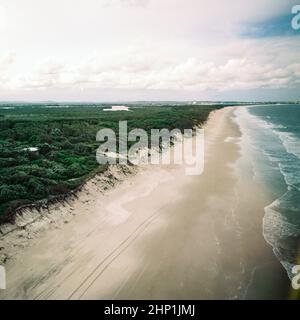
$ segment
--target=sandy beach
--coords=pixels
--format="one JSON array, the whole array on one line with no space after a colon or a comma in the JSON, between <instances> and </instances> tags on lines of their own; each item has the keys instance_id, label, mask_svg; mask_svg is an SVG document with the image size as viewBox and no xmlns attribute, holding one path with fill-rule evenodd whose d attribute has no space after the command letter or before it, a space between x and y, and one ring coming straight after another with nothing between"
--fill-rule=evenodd
<instances>
[{"instance_id":1,"label":"sandy beach","mask_svg":"<svg viewBox=\"0 0 300 320\"><path fill-rule=\"evenodd\" d=\"M234 108L228 107L212 113L205 127L205 169L201 176L186 176L184 166L170 165L153 165L142 168L137 174L129 176L120 184L104 193L98 192L94 184L90 184L84 194L58 210L60 219L53 223L48 218L36 224L31 224L15 232L14 236L8 234L1 239L3 247L19 235L19 240L29 242L23 249L19 248L13 257L6 262L7 289L0 292L0 299L265 299L288 298L288 279L284 270L273 254L272 249L263 238L262 227L264 207L272 202L267 191L253 181L250 163L242 156L239 141L241 133L233 118Z\"/></svg>"}]
</instances>

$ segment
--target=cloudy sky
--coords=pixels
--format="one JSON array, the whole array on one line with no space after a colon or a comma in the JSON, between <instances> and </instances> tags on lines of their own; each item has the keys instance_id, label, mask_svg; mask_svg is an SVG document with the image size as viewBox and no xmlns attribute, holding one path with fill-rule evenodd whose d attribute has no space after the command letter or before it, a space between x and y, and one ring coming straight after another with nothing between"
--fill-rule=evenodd
<instances>
[{"instance_id":1,"label":"cloudy sky","mask_svg":"<svg viewBox=\"0 0 300 320\"><path fill-rule=\"evenodd\" d=\"M0 0L0 100L118 101L135 100L273 100L300 99L300 31L291 29L292 7L300 1L288 0L147 0Z\"/></svg>"}]
</instances>

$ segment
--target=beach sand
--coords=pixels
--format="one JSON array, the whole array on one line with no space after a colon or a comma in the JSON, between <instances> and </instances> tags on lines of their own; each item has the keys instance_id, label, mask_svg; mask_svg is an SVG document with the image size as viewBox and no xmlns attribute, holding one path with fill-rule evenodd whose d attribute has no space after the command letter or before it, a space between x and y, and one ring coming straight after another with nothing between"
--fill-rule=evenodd
<instances>
[{"instance_id":1,"label":"beach sand","mask_svg":"<svg viewBox=\"0 0 300 320\"><path fill-rule=\"evenodd\" d=\"M6 263L7 289L0 291L0 299L16 298L21 299L267 299L288 298L288 279L284 270L273 254L271 248L265 241L262 234L262 222L265 206L272 202L267 191L253 181L250 171L239 169L246 165L241 160L241 151L238 142L240 131L233 119L233 108L226 108L212 113L205 129L205 169L201 176L186 176L184 166L168 165L153 165L141 169L139 173L126 179L123 183L103 194L90 190L84 199L80 197L72 203L72 217L55 228L48 228L27 246Z\"/></svg>"}]
</instances>

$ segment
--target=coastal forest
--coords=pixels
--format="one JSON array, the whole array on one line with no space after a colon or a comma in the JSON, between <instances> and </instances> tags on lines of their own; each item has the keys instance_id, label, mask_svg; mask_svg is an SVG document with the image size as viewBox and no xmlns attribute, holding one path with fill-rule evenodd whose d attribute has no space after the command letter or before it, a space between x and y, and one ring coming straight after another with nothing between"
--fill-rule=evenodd
<instances>
[{"instance_id":1,"label":"coastal forest","mask_svg":"<svg viewBox=\"0 0 300 320\"><path fill-rule=\"evenodd\" d=\"M211 111L223 107L219 105L193 105L189 104L173 105L127 105L131 111L121 111L105 112L103 109L111 106L103 104L73 105L49 104L0 104L0 223L12 220L16 209L22 206L41 200L47 201L69 193L79 187L88 179L97 173L101 173L107 169L107 165L99 165L96 160L96 151L100 143L96 141L96 133L103 128L110 128L118 132L119 121L128 121L128 129L141 128L148 132L152 129L188 129L204 123Z\"/></svg>"}]
</instances>

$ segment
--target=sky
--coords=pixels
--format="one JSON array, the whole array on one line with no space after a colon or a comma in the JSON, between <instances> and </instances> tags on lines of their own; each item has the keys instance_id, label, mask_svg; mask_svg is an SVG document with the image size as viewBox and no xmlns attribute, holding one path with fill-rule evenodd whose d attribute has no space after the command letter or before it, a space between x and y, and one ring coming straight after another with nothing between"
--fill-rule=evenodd
<instances>
[{"instance_id":1,"label":"sky","mask_svg":"<svg viewBox=\"0 0 300 320\"><path fill-rule=\"evenodd\" d=\"M291 13L293 5L300 4L299 0L153 0L0 0L0 101L49 101L122 101L155 100L300 100L300 30L293 30L291 22L295 15Z\"/></svg>"}]
</instances>

